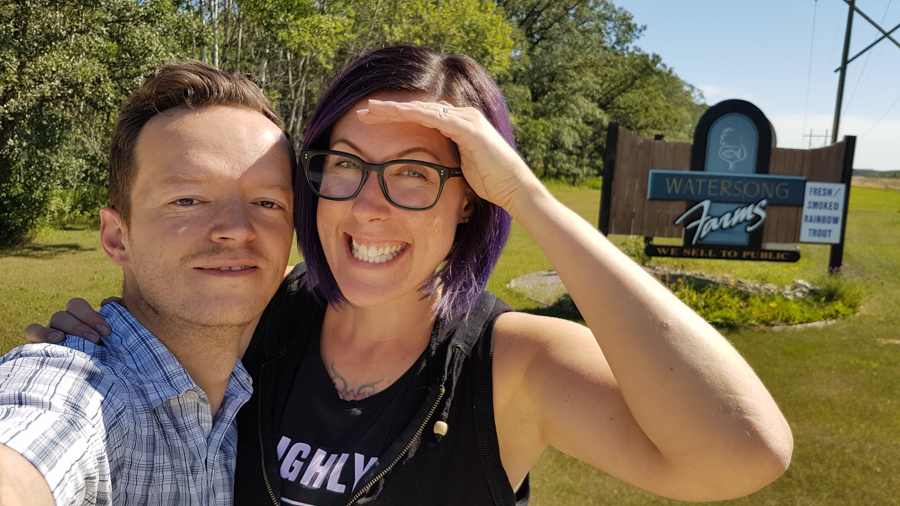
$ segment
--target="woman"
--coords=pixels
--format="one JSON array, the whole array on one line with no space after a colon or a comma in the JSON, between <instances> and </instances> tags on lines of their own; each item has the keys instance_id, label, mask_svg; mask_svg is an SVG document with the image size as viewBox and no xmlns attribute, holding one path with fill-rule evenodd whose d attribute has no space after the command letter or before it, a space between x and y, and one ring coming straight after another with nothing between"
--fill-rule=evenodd
<instances>
[{"instance_id":1,"label":"woman","mask_svg":"<svg viewBox=\"0 0 900 506\"><path fill-rule=\"evenodd\" d=\"M516 153L502 95L482 67L467 57L441 54L418 46L379 49L359 58L335 80L311 119L301 157L308 178L296 178L295 227L306 264L293 271L267 309L242 360L254 378L255 396L241 412L236 504L257 503L264 497L290 504L525 504L528 496L528 471L548 444L646 490L679 500L704 501L740 497L766 485L787 469L792 449L791 432L775 403L752 370L723 337L577 215L554 199ZM551 262L588 325L512 311L483 289L509 231L510 214L529 232Z\"/></svg>"}]
</instances>

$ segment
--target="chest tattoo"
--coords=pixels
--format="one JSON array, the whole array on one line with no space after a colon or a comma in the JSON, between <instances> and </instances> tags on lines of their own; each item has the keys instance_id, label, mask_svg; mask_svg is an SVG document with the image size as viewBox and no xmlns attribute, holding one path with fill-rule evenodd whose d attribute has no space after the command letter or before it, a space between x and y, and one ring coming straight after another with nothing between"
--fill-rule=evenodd
<instances>
[{"instance_id":1,"label":"chest tattoo","mask_svg":"<svg viewBox=\"0 0 900 506\"><path fill-rule=\"evenodd\" d=\"M377 392L376 385L382 381L381 379L362 384L355 388L351 388L347 380L337 372L333 361L330 365L330 376L340 399L347 401L364 399L369 397Z\"/></svg>"}]
</instances>

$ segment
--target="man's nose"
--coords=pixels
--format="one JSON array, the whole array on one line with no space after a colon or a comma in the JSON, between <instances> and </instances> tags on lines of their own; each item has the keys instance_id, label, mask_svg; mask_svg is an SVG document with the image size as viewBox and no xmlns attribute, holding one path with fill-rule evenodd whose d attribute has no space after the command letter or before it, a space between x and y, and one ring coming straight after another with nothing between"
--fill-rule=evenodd
<instances>
[{"instance_id":1,"label":"man's nose","mask_svg":"<svg viewBox=\"0 0 900 506\"><path fill-rule=\"evenodd\" d=\"M255 237L255 230L253 224L251 213L252 212L251 205L241 199L234 199L223 203L217 210L215 218L215 224L212 230L212 241L229 241L246 242Z\"/></svg>"}]
</instances>

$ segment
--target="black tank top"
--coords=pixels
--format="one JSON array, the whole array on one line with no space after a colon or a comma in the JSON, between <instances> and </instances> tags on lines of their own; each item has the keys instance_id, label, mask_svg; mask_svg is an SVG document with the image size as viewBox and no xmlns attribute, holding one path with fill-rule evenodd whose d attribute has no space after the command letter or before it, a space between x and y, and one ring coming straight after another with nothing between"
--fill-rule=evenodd
<instances>
[{"instance_id":1,"label":"black tank top","mask_svg":"<svg viewBox=\"0 0 900 506\"><path fill-rule=\"evenodd\" d=\"M281 499L284 503L322 506L347 503L358 481L378 460L408 424L424 401L430 387L427 375L423 374L425 358L423 354L406 373L385 389L365 399L348 401L339 398L334 384L321 358L319 338L312 338L301 361L301 365L290 392L277 434L277 451L281 481ZM320 336L321 328L314 334Z\"/></svg>"},{"instance_id":2,"label":"black tank top","mask_svg":"<svg viewBox=\"0 0 900 506\"><path fill-rule=\"evenodd\" d=\"M493 325L499 315L511 308L485 291L465 317L438 318L430 344L423 355L423 373L413 372L413 384L420 373L428 380L428 394L413 404L416 413L396 417L409 419L407 424L358 483L351 504L373 506L418 505L441 506L521 506L528 503L529 478L513 493L502 465L494 422L492 372ZM288 480L280 477L283 468L287 475L321 489L350 489L356 476L372 462L372 450L354 451L352 446L339 449L322 449L319 434L327 434L332 426L313 430L315 438L297 442L294 438L306 437L282 429L303 425L296 420L317 418L320 409L316 402L301 404L287 399L297 387L318 388L325 406L340 402L330 381L302 380L297 376L314 369L327 379L317 346L326 306L313 299L306 286L305 266L301 263L282 285L261 318L252 342L242 360L254 379L254 394L238 415L240 433L235 484L235 504L299 504L281 490ZM339 437L365 429L338 428L334 431ZM302 360L312 358L314 367L300 367ZM444 436L437 436L438 421L444 424ZM300 405L310 411L297 413ZM421 396L415 387L413 397Z\"/></svg>"}]
</instances>

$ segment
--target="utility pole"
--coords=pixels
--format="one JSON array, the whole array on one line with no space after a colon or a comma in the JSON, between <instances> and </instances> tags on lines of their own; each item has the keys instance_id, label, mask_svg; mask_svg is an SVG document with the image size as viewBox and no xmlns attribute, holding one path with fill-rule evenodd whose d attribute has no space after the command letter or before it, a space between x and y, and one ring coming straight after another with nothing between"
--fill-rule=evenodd
<instances>
[{"instance_id":1,"label":"utility pole","mask_svg":"<svg viewBox=\"0 0 900 506\"><path fill-rule=\"evenodd\" d=\"M848 0L849 8L843 49L838 88L831 140L832 144L837 142L844 89L848 59L852 24L854 14L855 0Z\"/></svg>"},{"instance_id":2,"label":"utility pole","mask_svg":"<svg viewBox=\"0 0 900 506\"><path fill-rule=\"evenodd\" d=\"M832 143L837 142L838 137L843 94L846 74L846 69L848 64L867 51L882 40L887 39L900 48L900 42L890 35L900 27L899 24L889 31L885 30L855 5L855 0L843 0L848 4L849 8L841 66L834 71L840 71L838 91L832 133ZM882 33L882 36L848 60L851 31L854 13L858 13L869 23Z\"/></svg>"},{"instance_id":3,"label":"utility pole","mask_svg":"<svg viewBox=\"0 0 900 506\"><path fill-rule=\"evenodd\" d=\"M804 133L803 137L808 140L808 149L820 148L828 145L830 137L829 132L826 128L825 134L814 134L812 129L810 129L810 133L808 135ZM820 141L814 141L814 139L823 139Z\"/></svg>"}]
</instances>

